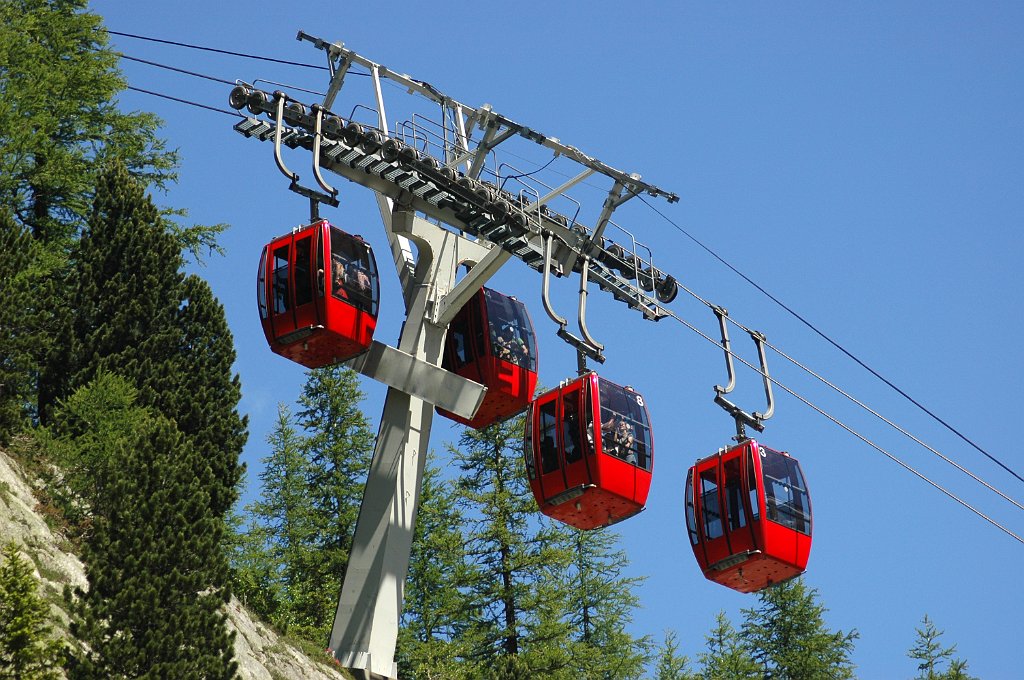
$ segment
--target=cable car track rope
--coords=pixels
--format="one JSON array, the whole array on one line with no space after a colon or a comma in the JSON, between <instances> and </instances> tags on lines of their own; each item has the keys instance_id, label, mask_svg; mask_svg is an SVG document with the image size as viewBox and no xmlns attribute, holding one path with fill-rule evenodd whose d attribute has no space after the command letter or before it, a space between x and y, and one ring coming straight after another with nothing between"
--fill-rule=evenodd
<instances>
[{"instance_id":1,"label":"cable car track rope","mask_svg":"<svg viewBox=\"0 0 1024 680\"><path fill-rule=\"evenodd\" d=\"M634 194L649 208L689 239L819 336L962 440L1023 483L1023 477L879 373L703 243L650 203L642 195ZM1024 539L955 494L773 377L765 375L760 369L728 349L731 356L816 412L973 513L1024 545ZM1024 511L1024 506L867 405L774 345L766 342L767 347L820 382L913 441L1000 497ZM106 29L107 34L285 65L328 71L326 67L120 32ZM154 91L126 85L129 90L236 117L238 113ZM228 85L236 82L118 53L121 58ZM721 350L722 344L667 308L668 315ZM711 308L715 306L680 283L679 287L700 303ZM728 321L748 334L752 331L727 315Z\"/></svg>"},{"instance_id":2,"label":"cable car track rope","mask_svg":"<svg viewBox=\"0 0 1024 680\"><path fill-rule=\"evenodd\" d=\"M919 471L879 445L872 441L776 379L763 373L760 369L730 350L729 354L735 359L765 378L807 406L885 456L978 516L1024 545L1023 538L976 508L969 503ZM705 333L669 309L669 316L717 347L722 348L721 343ZM1011 500L1016 506L1021 507L1017 502Z\"/></svg>"},{"instance_id":3,"label":"cable car track rope","mask_svg":"<svg viewBox=\"0 0 1024 680\"><path fill-rule=\"evenodd\" d=\"M743 279L798 320L823 339L873 375L940 424L1023 483L1024 478L1019 474L930 410L868 365L772 294L672 220L640 195L640 200L663 219L725 266Z\"/></svg>"}]
</instances>

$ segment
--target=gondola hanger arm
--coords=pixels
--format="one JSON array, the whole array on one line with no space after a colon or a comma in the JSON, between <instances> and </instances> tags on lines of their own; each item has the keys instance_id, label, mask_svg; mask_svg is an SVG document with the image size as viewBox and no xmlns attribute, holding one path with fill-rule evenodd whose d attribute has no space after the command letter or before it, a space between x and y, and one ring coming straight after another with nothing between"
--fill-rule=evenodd
<instances>
[{"instance_id":1,"label":"gondola hanger arm","mask_svg":"<svg viewBox=\"0 0 1024 680\"><path fill-rule=\"evenodd\" d=\"M750 335L756 345L758 352L761 372L765 390L767 405L766 410L762 413L754 412L752 415L757 419L762 422L771 418L774 412L775 404L772 389L771 379L768 372L765 348L766 340L766 336L762 333L758 331L749 331Z\"/></svg>"},{"instance_id":2,"label":"gondola hanger arm","mask_svg":"<svg viewBox=\"0 0 1024 680\"><path fill-rule=\"evenodd\" d=\"M581 287L579 313L579 323L584 339L578 338L570 333L566 328L568 320L557 313L550 301L550 283L553 242L554 234L547 231L544 235L544 261L542 269L542 302L546 313L559 327L557 335L577 350L578 360L578 369L580 374L586 372L586 358L591 358L600 363L604 363L603 345L599 344L590 335L585 323L587 270L586 263L581 274Z\"/></svg>"},{"instance_id":3,"label":"gondola hanger arm","mask_svg":"<svg viewBox=\"0 0 1024 680\"><path fill-rule=\"evenodd\" d=\"M274 156L277 167L290 181L289 189L316 202L322 202L336 208L340 203L336 197L336 190L330 194L321 192L302 186L298 183L300 176L288 168L284 161L281 149L284 126L284 109L288 96L283 92L277 90L274 94L275 104ZM314 173L322 186L326 186L319 174L319 142L314 150ZM311 212L316 213L315 207Z\"/></svg>"},{"instance_id":4,"label":"gondola hanger arm","mask_svg":"<svg viewBox=\"0 0 1024 680\"><path fill-rule=\"evenodd\" d=\"M765 350L766 337L758 331L748 331L758 350L760 369L764 384L767 402L766 410L762 413L754 412L748 413L735 404L728 400L724 396L734 389L736 381L732 352L728 335L727 310L717 305L710 306L718 319L722 337L721 345L725 354L728 377L728 382L726 386L714 385L716 395L714 401L734 418L736 426L736 441L746 440L745 428L749 426L759 432L764 431L764 421L772 417L774 410L774 401Z\"/></svg>"},{"instance_id":5,"label":"gondola hanger arm","mask_svg":"<svg viewBox=\"0 0 1024 680\"><path fill-rule=\"evenodd\" d=\"M729 312L724 308L716 305L712 308L719 322L722 340L720 345L724 348L728 378L728 382L725 386L715 385L714 388L716 393L720 395L728 394L734 389L736 381L735 372L729 338L726 318Z\"/></svg>"}]
</instances>

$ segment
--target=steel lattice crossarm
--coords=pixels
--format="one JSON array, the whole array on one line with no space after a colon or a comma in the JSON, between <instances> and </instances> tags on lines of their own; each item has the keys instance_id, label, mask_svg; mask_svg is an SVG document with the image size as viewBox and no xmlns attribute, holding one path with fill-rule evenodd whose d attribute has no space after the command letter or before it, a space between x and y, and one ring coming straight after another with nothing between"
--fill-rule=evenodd
<instances>
[{"instance_id":1,"label":"steel lattice crossarm","mask_svg":"<svg viewBox=\"0 0 1024 680\"><path fill-rule=\"evenodd\" d=\"M426 83L395 72L337 44L299 34L299 40L308 40L328 53L332 76L323 104L308 105L281 91L269 93L240 81L228 97L232 107L250 114L233 127L244 136L274 143L275 158L281 171L291 179L291 188L315 200L337 205L337 190L323 178L324 169L386 196L397 204L496 245L538 271L564 276L572 270L595 281L599 287L653 321L669 314L661 305L672 301L679 290L673 277L655 267L651 252L610 219L616 208L641 193L675 202L679 197L641 180L639 175L622 172L568 145L515 122L484 105L474 109L456 101ZM575 168L558 186L547 186L532 173L523 172L506 163L496 164L496 148L513 140L526 140L550 154L549 164L557 159ZM381 80L394 81L406 92L425 97L435 112L440 104L440 123L416 114L389 130ZM372 81L377 109L356 105L345 118L330 111L353 64L368 69ZM593 226L584 225L575 219L583 206L568 194L569 190L592 178L604 178L610 185ZM299 176L286 166L282 152L284 147L312 152L312 173L319 189L300 185ZM625 246L606 238L609 225L629 235Z\"/></svg>"}]
</instances>

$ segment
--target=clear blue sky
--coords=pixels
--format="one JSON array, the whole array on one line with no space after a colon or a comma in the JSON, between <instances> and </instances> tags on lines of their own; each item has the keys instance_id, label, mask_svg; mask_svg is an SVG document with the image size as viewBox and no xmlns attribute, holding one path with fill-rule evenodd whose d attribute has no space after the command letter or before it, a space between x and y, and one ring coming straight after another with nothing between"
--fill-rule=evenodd
<instances>
[{"instance_id":1,"label":"clear blue sky","mask_svg":"<svg viewBox=\"0 0 1024 680\"><path fill-rule=\"evenodd\" d=\"M1024 6L1012 2L722 3L425 3L271 3L221 2L129 3L107 0L92 3L111 30L324 66L323 53L294 39L298 30L339 42L384 65L426 81L471 107L490 102L497 111L682 196L677 205L650 200L662 213L1022 475L1024 459L1015 442L1024 374L1021 351L1024 154ZM1024 547L779 389L776 413L761 441L799 457L811 489L816 531L806 583L819 590L831 628L860 631L855 657L862 678L912 678L917 669L905 655L926 612L982 679L1019 678L1021 587L1017 574ZM589 328L608 348L602 375L642 391L650 407L656 445L655 479L647 511L616 527L631 560L630 573L645 576L635 630L658 637L673 628L690 657L700 652L718 610L739 621L739 611L758 602L703 580L692 557L683 526L682 485L688 465L728 442L734 425L712 402L712 386L725 380L721 351L675 321L647 322L594 292ZM235 339L251 436L244 455L254 479L277 402L294 402L305 376L301 368L269 353L259 328L254 297L257 256L265 241L307 220L308 204L292 193L274 165L270 145L240 137L228 116L128 91L121 105L156 112L166 121L164 135L183 154L181 181L161 203L189 209L194 222L231 224L221 241L227 256L211 258L202 272L224 304ZM654 248L659 265L789 354L1016 499L1024 498L1024 487L834 349L642 204L630 203L616 217ZM993 495L774 354L769 367L779 380L1018 533L1024 533L1021 510ZM126 54L230 80L261 78L321 90L327 83L322 72L114 37L113 44ZM512 261L494 285L527 301L540 334L542 382L550 386L575 372L575 360L540 307L540 276ZM127 62L122 64L132 85L226 109L228 86ZM384 249L382 229L369 190L340 181L342 206L323 215ZM379 339L394 345L401 320L395 276L386 267ZM672 309L711 336L718 332L713 314L683 294ZM736 399L750 410L764 407L758 375L740 366ZM364 379L367 414L377 419L384 390ZM432 445L437 451L458 432L437 418ZM734 331L734 347L754 362L752 343ZM555 293L568 306L575 282L559 281Z\"/></svg>"}]
</instances>

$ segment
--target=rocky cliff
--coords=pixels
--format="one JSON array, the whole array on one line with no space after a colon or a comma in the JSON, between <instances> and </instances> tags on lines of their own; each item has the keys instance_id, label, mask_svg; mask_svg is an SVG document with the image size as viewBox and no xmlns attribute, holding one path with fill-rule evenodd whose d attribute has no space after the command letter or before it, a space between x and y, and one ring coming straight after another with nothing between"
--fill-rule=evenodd
<instances>
[{"instance_id":1,"label":"rocky cliff","mask_svg":"<svg viewBox=\"0 0 1024 680\"><path fill-rule=\"evenodd\" d=\"M66 629L69 620L62 606L62 594L65 584L84 587L86 583L83 565L76 556L64 549L64 540L52 531L36 509L37 505L30 483L15 460L4 451L0 451L0 542L14 541L33 563L46 600L51 603L56 628ZM236 631L235 656L239 664L239 677L244 680L337 680L346 676L328 665L311 659L296 647L280 637L266 625L253 619L245 608L235 599L228 605L229 625Z\"/></svg>"}]
</instances>

